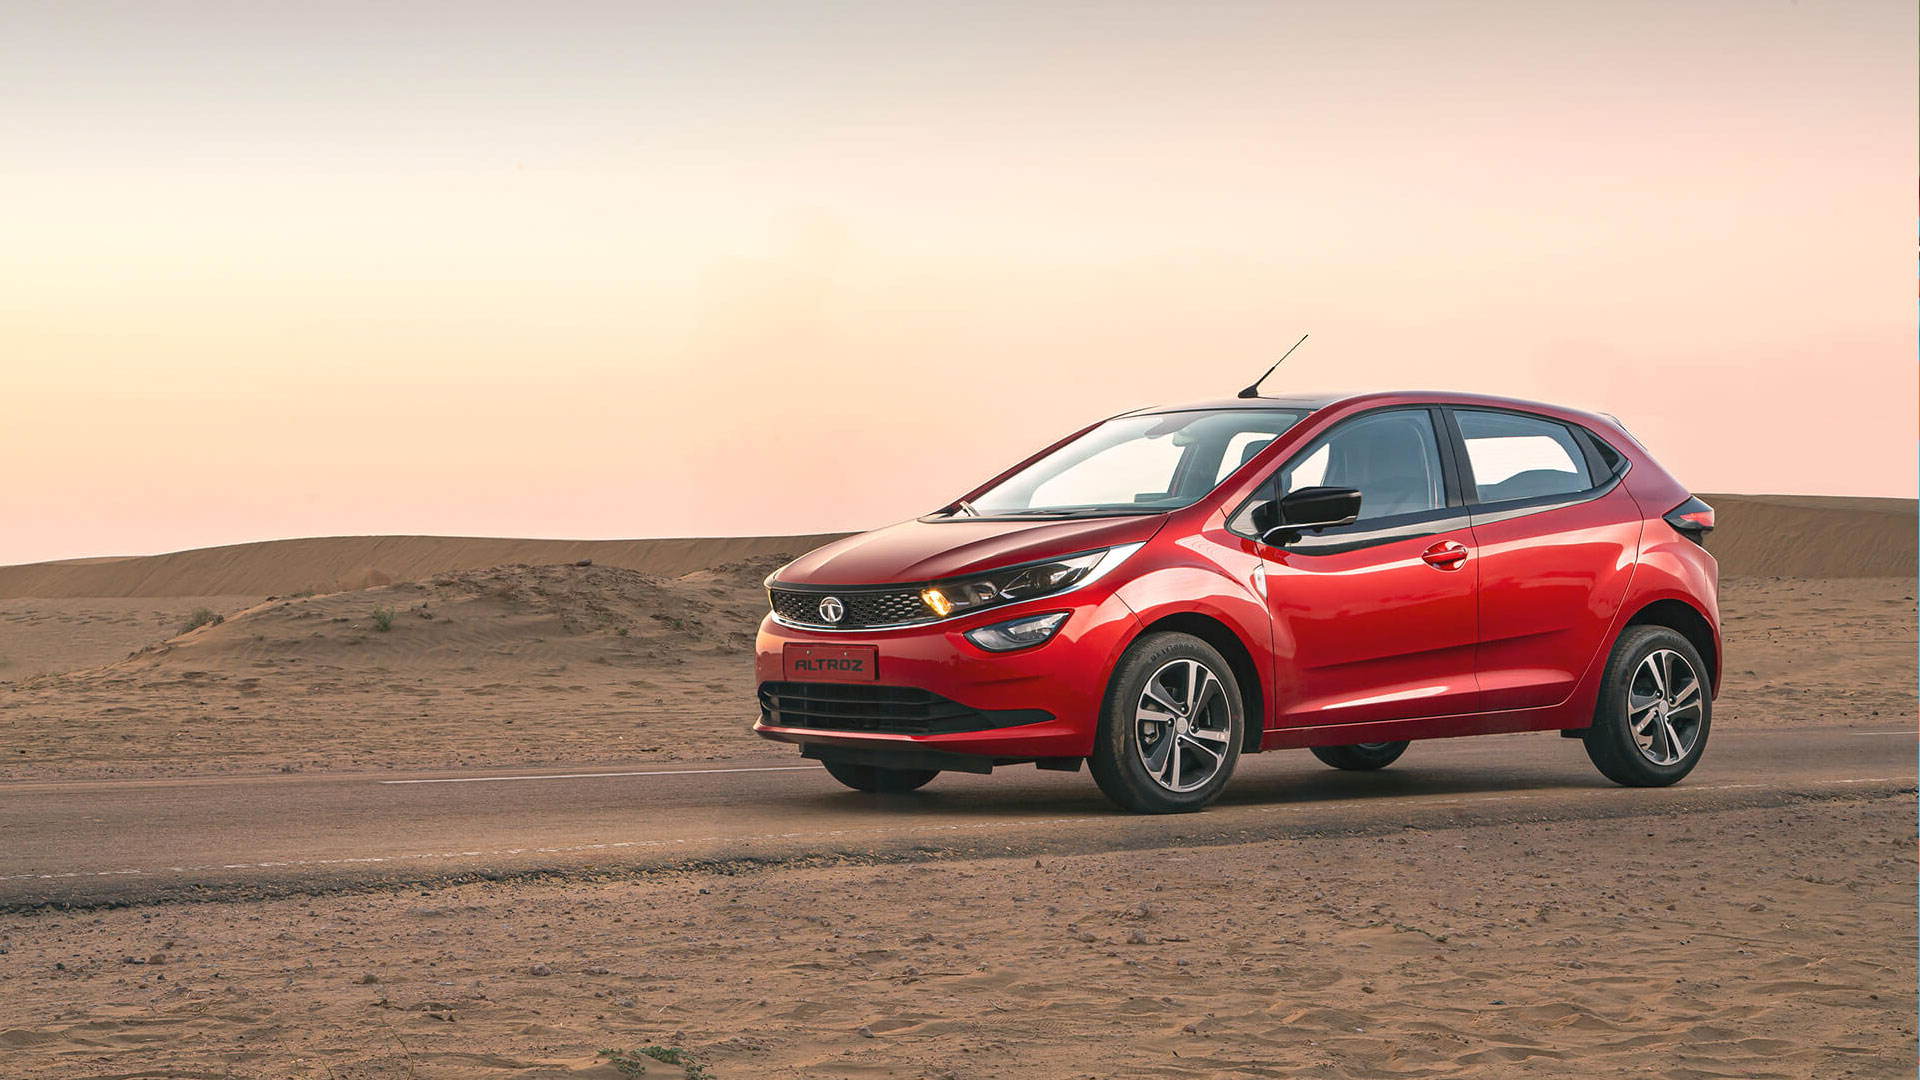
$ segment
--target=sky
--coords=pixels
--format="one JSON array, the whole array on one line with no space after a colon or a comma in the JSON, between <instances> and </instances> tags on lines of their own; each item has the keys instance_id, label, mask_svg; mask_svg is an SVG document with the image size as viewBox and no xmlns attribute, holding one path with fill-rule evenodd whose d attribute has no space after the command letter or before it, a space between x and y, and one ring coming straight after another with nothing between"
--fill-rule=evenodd
<instances>
[{"instance_id":1,"label":"sky","mask_svg":"<svg viewBox=\"0 0 1920 1080\"><path fill-rule=\"evenodd\" d=\"M1313 336L1268 385L1276 390L1461 389L1544 399L1613 413L1695 490L1914 496L1917 315L1912 282L1917 113L1916 8L1909 2L818 3L157 3L0 2L0 427L7 495L0 562L151 552L288 536L403 533L576 537L773 534L868 528L934 509L1070 429L1130 407L1227 396L1306 331Z\"/></svg>"}]
</instances>

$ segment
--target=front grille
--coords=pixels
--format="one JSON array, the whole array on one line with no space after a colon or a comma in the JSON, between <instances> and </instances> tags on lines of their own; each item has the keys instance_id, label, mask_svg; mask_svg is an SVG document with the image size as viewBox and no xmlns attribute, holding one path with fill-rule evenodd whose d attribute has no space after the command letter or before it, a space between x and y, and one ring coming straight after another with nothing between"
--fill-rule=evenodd
<instances>
[{"instance_id":1,"label":"front grille","mask_svg":"<svg viewBox=\"0 0 1920 1080\"><path fill-rule=\"evenodd\" d=\"M767 682L758 687L763 721L769 725L830 731L920 735L975 731L1043 722L1053 717L1043 710L976 710L920 688L858 684Z\"/></svg>"},{"instance_id":2,"label":"front grille","mask_svg":"<svg viewBox=\"0 0 1920 1080\"><path fill-rule=\"evenodd\" d=\"M801 626L838 629L856 629L906 624L932 620L936 616L920 597L918 589L851 589L840 591L825 589L798 591L776 587L769 590L772 609L781 620ZM843 606L845 615L837 622L829 622L820 613L821 600L829 596L837 598Z\"/></svg>"}]
</instances>

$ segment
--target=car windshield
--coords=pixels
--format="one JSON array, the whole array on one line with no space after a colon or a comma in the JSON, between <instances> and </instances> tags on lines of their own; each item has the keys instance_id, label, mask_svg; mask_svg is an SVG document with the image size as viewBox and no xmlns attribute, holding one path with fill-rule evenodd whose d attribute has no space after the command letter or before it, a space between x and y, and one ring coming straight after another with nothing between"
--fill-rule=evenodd
<instances>
[{"instance_id":1,"label":"car windshield","mask_svg":"<svg viewBox=\"0 0 1920 1080\"><path fill-rule=\"evenodd\" d=\"M1126 416L1107 421L1026 466L954 511L957 516L973 511L980 516L1068 516L1162 512L1190 505L1211 491L1307 414L1304 410L1262 408L1189 411Z\"/></svg>"}]
</instances>

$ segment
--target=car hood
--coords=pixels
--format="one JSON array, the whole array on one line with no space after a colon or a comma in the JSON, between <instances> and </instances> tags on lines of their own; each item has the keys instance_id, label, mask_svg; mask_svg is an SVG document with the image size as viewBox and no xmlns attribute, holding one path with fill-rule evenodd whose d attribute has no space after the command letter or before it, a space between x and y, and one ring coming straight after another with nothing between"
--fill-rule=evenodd
<instances>
[{"instance_id":1,"label":"car hood","mask_svg":"<svg viewBox=\"0 0 1920 1080\"><path fill-rule=\"evenodd\" d=\"M799 558L776 573L780 584L837 586L910 583L943 579L1110 546L1145 541L1165 523L1165 515L1038 521L969 518L912 520L838 540Z\"/></svg>"}]
</instances>

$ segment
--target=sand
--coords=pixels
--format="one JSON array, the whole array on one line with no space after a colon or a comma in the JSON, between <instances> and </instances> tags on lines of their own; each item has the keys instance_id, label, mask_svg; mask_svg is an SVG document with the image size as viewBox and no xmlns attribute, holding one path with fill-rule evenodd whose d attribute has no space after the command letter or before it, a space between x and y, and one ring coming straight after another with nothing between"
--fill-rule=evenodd
<instances>
[{"instance_id":1,"label":"sand","mask_svg":"<svg viewBox=\"0 0 1920 1080\"><path fill-rule=\"evenodd\" d=\"M1053 857L808 868L559 883L508 881L433 890L0 918L0 1052L8 1077L618 1077L599 1051L680 1047L703 1072L652 1062L646 1076L983 1078L1198 1077L1910 1077L1915 1059L1915 836L1912 797L1755 809Z\"/></svg>"},{"instance_id":2,"label":"sand","mask_svg":"<svg viewBox=\"0 0 1920 1080\"><path fill-rule=\"evenodd\" d=\"M1705 495L1705 500L1715 507L1717 526L1708 543L1720 564L1723 577L1766 576L1816 578L1849 577L1915 577L1920 544L1916 544L1916 500L1907 499L1846 498L1815 496L1758 495Z\"/></svg>"},{"instance_id":3,"label":"sand","mask_svg":"<svg viewBox=\"0 0 1920 1080\"><path fill-rule=\"evenodd\" d=\"M163 597L227 594L263 596L361 589L401 581L423 580L436 574L511 564L553 564L583 561L668 577L779 553L801 554L845 534L797 536L592 541L405 536L332 537L268 541L138 557L101 558L0 567L0 598Z\"/></svg>"},{"instance_id":4,"label":"sand","mask_svg":"<svg viewBox=\"0 0 1920 1080\"><path fill-rule=\"evenodd\" d=\"M776 552L670 577L605 566L509 566L441 573L426 580L309 596L0 600L0 779L92 778L345 770L498 767L792 756L749 732L756 713L751 663L752 633L765 608L762 578L796 552ZM1912 578L1727 578L1722 587L1727 679L1715 713L1720 730L1810 726L1913 724L1916 665L1915 583ZM223 622L169 637L201 605L221 614ZM383 608L395 612L386 632L373 619Z\"/></svg>"},{"instance_id":5,"label":"sand","mask_svg":"<svg viewBox=\"0 0 1920 1080\"><path fill-rule=\"evenodd\" d=\"M245 594L148 598L92 597L54 599L22 598L0 599L0 682L19 681L110 664L181 633L195 611L202 608L219 613L236 613L259 602L259 596Z\"/></svg>"},{"instance_id":6,"label":"sand","mask_svg":"<svg viewBox=\"0 0 1920 1080\"><path fill-rule=\"evenodd\" d=\"M775 750L749 731L756 713L750 649L766 601L759 582L785 558L774 555L668 579L602 566L513 566L436 575L426 581L306 597L279 597L223 611L224 621L171 638L108 666L0 685L0 727L8 733L0 778L106 777L644 760L694 760ZM151 620L145 600L126 621L144 626ZM96 601L55 601L54 610Z\"/></svg>"},{"instance_id":7,"label":"sand","mask_svg":"<svg viewBox=\"0 0 1920 1080\"><path fill-rule=\"evenodd\" d=\"M1829 579L1754 578L1724 580L1721 591L1724 646L1723 688L1716 702L1714 726L1722 730L1860 724L1884 727L1916 727L1915 688L1920 679L1920 665L1916 665L1916 584L1913 578L1851 578Z\"/></svg>"}]
</instances>

